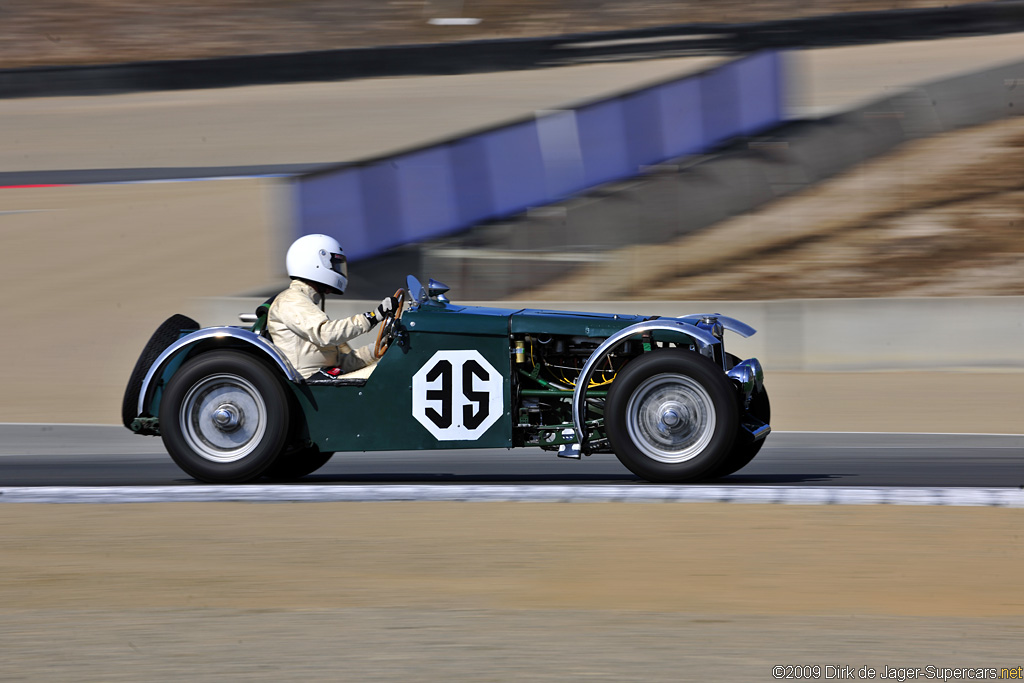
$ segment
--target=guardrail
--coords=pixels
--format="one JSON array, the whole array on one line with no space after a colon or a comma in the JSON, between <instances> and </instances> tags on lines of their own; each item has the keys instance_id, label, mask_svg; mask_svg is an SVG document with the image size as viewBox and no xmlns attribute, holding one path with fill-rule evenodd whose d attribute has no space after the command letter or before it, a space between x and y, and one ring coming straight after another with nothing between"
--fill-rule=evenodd
<instances>
[{"instance_id":1,"label":"guardrail","mask_svg":"<svg viewBox=\"0 0 1024 683\"><path fill-rule=\"evenodd\" d=\"M589 188L637 174L643 167L686 154L701 153L733 137L754 134L777 125L784 118L782 57L776 52L764 52L738 59L715 68L641 89L524 119L396 155L311 173L294 180L297 234L323 233L337 236L353 261L366 258L403 244L437 238L489 220L510 216L530 208L550 204Z\"/></svg>"},{"instance_id":2,"label":"guardrail","mask_svg":"<svg viewBox=\"0 0 1024 683\"><path fill-rule=\"evenodd\" d=\"M0 98L102 94L120 92L228 87L301 81L314 81L408 75L448 74L536 68L588 61L681 55L742 53L770 49L832 46L1024 31L1024 2L1013 0L945 7L847 13L752 23L728 24L687 24L628 30L515 39L479 40L452 43L390 46L296 53L239 56L192 60L172 60L100 65L45 67L0 70Z\"/></svg>"}]
</instances>

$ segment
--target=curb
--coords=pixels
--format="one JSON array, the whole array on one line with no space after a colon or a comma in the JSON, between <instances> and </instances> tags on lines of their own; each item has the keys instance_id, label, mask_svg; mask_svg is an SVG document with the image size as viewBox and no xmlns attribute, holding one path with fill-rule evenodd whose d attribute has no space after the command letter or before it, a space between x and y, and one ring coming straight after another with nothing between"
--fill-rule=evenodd
<instances>
[{"instance_id":1,"label":"curb","mask_svg":"<svg viewBox=\"0 0 1024 683\"><path fill-rule=\"evenodd\" d=\"M364 485L342 486L300 485L239 485L231 486L94 487L18 487L0 488L0 503L105 503L238 502L269 503L307 502L521 502L544 503L728 503L806 505L880 505L1024 508L1024 489L996 488L810 487L673 486L655 485L544 486L514 485L504 486L482 485Z\"/></svg>"}]
</instances>

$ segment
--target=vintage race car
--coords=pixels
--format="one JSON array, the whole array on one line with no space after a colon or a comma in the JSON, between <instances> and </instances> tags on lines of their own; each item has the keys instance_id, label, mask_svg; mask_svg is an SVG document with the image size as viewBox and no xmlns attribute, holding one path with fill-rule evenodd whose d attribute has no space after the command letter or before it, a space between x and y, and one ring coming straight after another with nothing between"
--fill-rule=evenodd
<instances>
[{"instance_id":1,"label":"vintage race car","mask_svg":"<svg viewBox=\"0 0 1024 683\"><path fill-rule=\"evenodd\" d=\"M137 362L124 396L123 423L135 433L161 436L171 457L188 475L206 482L247 482L263 477L288 481L315 472L336 452L470 448L538 447L572 459L596 453L613 453L634 474L653 482L688 482L722 477L743 468L757 454L769 432L770 406L758 360L741 360L724 350L725 329L747 337L756 331L737 320L717 314L689 315L677 318L462 306L449 302L446 287L432 279L426 287L410 275L407 288L395 292L403 304L379 326L375 351L380 360L368 378L303 379L265 332L267 303L247 318L252 327L203 327L183 315L173 316L158 329Z\"/></svg>"}]
</instances>

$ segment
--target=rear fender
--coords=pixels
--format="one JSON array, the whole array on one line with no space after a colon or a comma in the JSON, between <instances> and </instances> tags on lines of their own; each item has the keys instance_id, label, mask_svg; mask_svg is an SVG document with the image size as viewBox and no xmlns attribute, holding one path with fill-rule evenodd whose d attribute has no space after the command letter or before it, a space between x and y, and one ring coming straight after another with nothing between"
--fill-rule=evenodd
<instances>
[{"instance_id":1,"label":"rear fender","mask_svg":"<svg viewBox=\"0 0 1024 683\"><path fill-rule=\"evenodd\" d=\"M235 347L265 358L278 368L287 379L294 383L302 383L303 379L280 350L266 339L244 328L224 326L205 328L184 336L167 348L154 362L145 376L140 390L137 411L139 416L149 415L156 416L158 409L158 403L155 398L157 388L166 382L183 360L201 351Z\"/></svg>"}]
</instances>

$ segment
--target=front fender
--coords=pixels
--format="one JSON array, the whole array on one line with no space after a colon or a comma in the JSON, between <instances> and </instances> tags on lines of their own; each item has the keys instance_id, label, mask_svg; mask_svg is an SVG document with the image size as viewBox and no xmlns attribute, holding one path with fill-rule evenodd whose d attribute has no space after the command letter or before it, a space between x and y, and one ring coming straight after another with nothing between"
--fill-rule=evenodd
<instances>
[{"instance_id":1,"label":"front fender","mask_svg":"<svg viewBox=\"0 0 1024 683\"><path fill-rule=\"evenodd\" d=\"M610 336L595 349L584 365L576 382L572 404L574 429L577 442L580 446L581 452L585 452L586 444L586 434L583 428L585 418L583 414L586 390L596 367L615 346L629 337L647 332L660 331L678 332L692 338L702 354L709 355L707 351L722 342L710 333L680 320L662 318L640 322L622 329Z\"/></svg>"},{"instance_id":2,"label":"front fender","mask_svg":"<svg viewBox=\"0 0 1024 683\"><path fill-rule=\"evenodd\" d=\"M181 353L187 353L198 345L211 342L215 343L220 342L226 345L250 345L271 360L291 382L300 383L304 380L280 350L260 335L243 328L224 326L201 329L182 337L163 351L150 367L141 385L136 415L143 416L153 398L155 387L155 379L161 377L168 364Z\"/></svg>"},{"instance_id":3,"label":"front fender","mask_svg":"<svg viewBox=\"0 0 1024 683\"><path fill-rule=\"evenodd\" d=\"M705 317L714 317L725 329L736 333L745 338L748 338L757 332L754 328L734 318L714 313L716 314L690 314L676 319L688 323L695 324Z\"/></svg>"}]
</instances>

